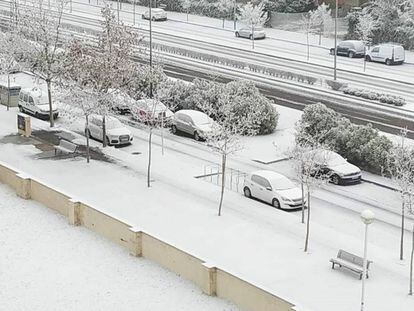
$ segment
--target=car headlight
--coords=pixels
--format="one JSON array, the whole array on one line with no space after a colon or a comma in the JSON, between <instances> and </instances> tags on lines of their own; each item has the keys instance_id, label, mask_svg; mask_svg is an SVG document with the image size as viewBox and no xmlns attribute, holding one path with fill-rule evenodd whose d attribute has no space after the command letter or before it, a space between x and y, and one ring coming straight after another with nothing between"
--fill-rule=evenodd
<instances>
[{"instance_id":1,"label":"car headlight","mask_svg":"<svg viewBox=\"0 0 414 311\"><path fill-rule=\"evenodd\" d=\"M281 196L282 200L285 201L291 201L291 199L286 197Z\"/></svg>"}]
</instances>

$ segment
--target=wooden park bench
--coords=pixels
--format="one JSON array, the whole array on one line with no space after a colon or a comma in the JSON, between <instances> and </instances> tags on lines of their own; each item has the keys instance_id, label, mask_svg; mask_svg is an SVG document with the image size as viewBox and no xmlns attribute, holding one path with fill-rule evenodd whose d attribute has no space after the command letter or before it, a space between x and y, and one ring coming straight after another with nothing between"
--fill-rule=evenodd
<instances>
[{"instance_id":1,"label":"wooden park bench","mask_svg":"<svg viewBox=\"0 0 414 311\"><path fill-rule=\"evenodd\" d=\"M58 150L59 151L62 153L73 154L74 157L77 153L79 145L78 147L78 145L67 140L62 139L59 141L59 145L54 146L55 150L55 154L56 156Z\"/></svg>"},{"instance_id":2,"label":"wooden park bench","mask_svg":"<svg viewBox=\"0 0 414 311\"><path fill-rule=\"evenodd\" d=\"M332 262L332 269L334 269L335 265L339 265L339 267L343 267L348 269L354 272L359 274L360 278L361 279L362 279L363 271L363 258L350 253L340 249L337 254L337 258L332 258L331 257L330 262ZM367 260L367 270L366 274L368 279L368 274L369 266L372 262L373 261Z\"/></svg>"}]
</instances>

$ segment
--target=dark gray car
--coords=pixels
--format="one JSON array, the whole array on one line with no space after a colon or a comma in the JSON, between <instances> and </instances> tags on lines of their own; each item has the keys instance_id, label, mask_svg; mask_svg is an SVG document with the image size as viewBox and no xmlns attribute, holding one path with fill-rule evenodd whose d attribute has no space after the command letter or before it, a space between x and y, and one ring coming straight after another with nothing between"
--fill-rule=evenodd
<instances>
[{"instance_id":1,"label":"dark gray car","mask_svg":"<svg viewBox=\"0 0 414 311\"><path fill-rule=\"evenodd\" d=\"M365 46L363 42L362 41L352 40L347 40L339 43L337 47L337 55L346 56L351 58L358 57L364 57L365 55ZM330 50L330 54L333 55L335 54L335 50L336 49L332 48Z\"/></svg>"}]
</instances>

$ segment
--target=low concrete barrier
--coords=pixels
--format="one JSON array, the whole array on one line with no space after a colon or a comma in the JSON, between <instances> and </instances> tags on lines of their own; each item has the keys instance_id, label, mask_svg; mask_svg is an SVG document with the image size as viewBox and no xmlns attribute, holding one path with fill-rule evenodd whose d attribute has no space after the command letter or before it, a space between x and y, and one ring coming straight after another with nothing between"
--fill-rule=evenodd
<instances>
[{"instance_id":1,"label":"low concrete barrier","mask_svg":"<svg viewBox=\"0 0 414 311\"><path fill-rule=\"evenodd\" d=\"M15 169L11 168L6 164L0 161L0 182L13 188L19 196L25 199L32 199L54 210L67 217L70 224L83 226L126 248L132 255L149 259L190 281L197 285L205 294L222 298L231 301L243 310L260 311L293 311L294 304L215 266L182 250L171 244L115 218L69 196L33 178L20 173Z\"/></svg>"}]
</instances>

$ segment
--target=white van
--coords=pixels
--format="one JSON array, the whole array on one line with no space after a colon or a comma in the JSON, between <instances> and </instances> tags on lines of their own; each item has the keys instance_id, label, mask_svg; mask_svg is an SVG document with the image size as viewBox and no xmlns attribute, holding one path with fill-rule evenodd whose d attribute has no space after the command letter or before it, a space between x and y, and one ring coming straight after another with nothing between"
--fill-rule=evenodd
<instances>
[{"instance_id":1,"label":"white van","mask_svg":"<svg viewBox=\"0 0 414 311\"><path fill-rule=\"evenodd\" d=\"M366 54L366 61L382 62L386 64L386 65L401 64L405 61L405 53L404 49L401 45L391 44L383 44L377 45L372 47Z\"/></svg>"},{"instance_id":2,"label":"white van","mask_svg":"<svg viewBox=\"0 0 414 311\"><path fill-rule=\"evenodd\" d=\"M19 102L18 106L21 112L29 113L33 115L37 118L44 119L49 119L49 105L47 91L43 89L34 87L34 88L21 89L19 96ZM58 111L55 105L52 104L53 117L55 120L58 116Z\"/></svg>"}]
</instances>

